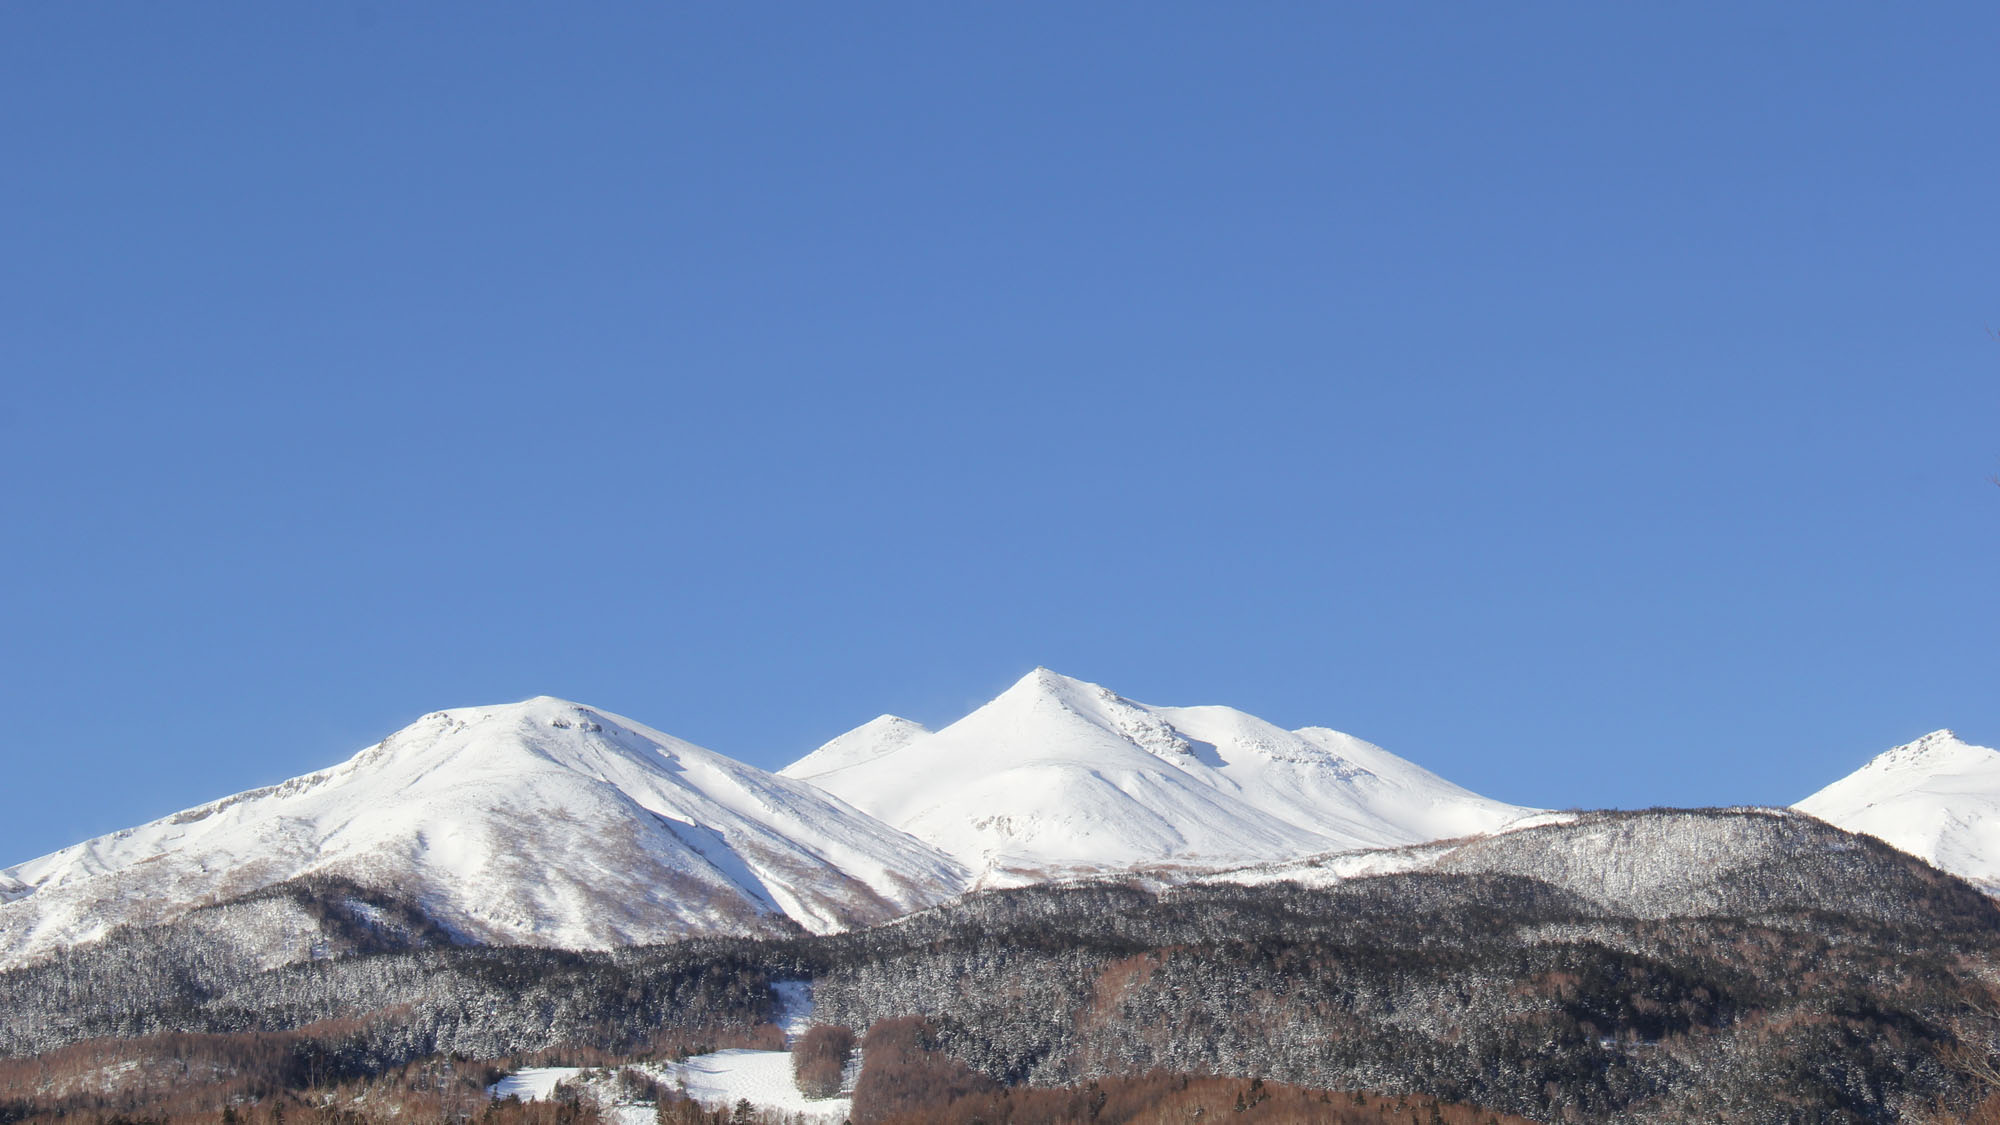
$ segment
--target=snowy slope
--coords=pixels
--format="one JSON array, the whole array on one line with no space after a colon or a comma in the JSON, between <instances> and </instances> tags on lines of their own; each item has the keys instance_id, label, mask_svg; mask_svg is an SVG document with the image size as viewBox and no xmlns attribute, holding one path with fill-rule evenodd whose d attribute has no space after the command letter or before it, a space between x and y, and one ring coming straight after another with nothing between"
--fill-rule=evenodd
<instances>
[{"instance_id":1,"label":"snowy slope","mask_svg":"<svg viewBox=\"0 0 2000 1125\"><path fill-rule=\"evenodd\" d=\"M1965 743L1948 730L1940 730L1877 756L1860 769L1797 803L1794 807L1849 831L1871 835L1995 893L2000 893L2000 751Z\"/></svg>"},{"instance_id":2,"label":"snowy slope","mask_svg":"<svg viewBox=\"0 0 2000 1125\"><path fill-rule=\"evenodd\" d=\"M800 782L776 776L605 712L543 696L520 704L433 713L339 766L209 804L0 871L0 967L103 933L114 924L160 922L192 907L312 873L337 874L411 901L463 940L596 948L711 933L823 932L879 921L950 896L962 888L967 874L948 857Z\"/></svg>"},{"instance_id":3,"label":"snowy slope","mask_svg":"<svg viewBox=\"0 0 2000 1125\"><path fill-rule=\"evenodd\" d=\"M1038 668L985 706L934 734L887 716L840 737L781 772L810 782L957 857L991 885L1152 865L1231 865L1274 861L1343 849L1396 846L1493 830L1531 811L1480 797L1361 740L1320 727L1289 731L1229 707L1153 707L1124 699L1103 688Z\"/></svg>"},{"instance_id":4,"label":"snowy slope","mask_svg":"<svg viewBox=\"0 0 2000 1125\"><path fill-rule=\"evenodd\" d=\"M904 748L911 743L932 733L920 723L893 715L882 715L829 741L784 772L789 776L820 775L862 764ZM0 895L5 893L5 886L0 884ZM807 772L794 774L793 769Z\"/></svg>"}]
</instances>

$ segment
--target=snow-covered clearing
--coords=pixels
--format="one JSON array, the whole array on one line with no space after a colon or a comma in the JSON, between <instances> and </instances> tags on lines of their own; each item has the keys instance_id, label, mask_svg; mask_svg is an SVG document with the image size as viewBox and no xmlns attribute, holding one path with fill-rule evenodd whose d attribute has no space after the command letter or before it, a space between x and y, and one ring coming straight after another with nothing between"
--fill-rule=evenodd
<instances>
[{"instance_id":1,"label":"snow-covered clearing","mask_svg":"<svg viewBox=\"0 0 2000 1125\"><path fill-rule=\"evenodd\" d=\"M584 1072L580 1068L566 1067L524 1068L500 1080L488 1088L489 1095L496 1099L515 1096L525 1101L544 1100L552 1097L558 1084Z\"/></svg>"},{"instance_id":2,"label":"snow-covered clearing","mask_svg":"<svg viewBox=\"0 0 2000 1125\"><path fill-rule=\"evenodd\" d=\"M554 1099L558 1085L569 1083L579 1090L583 1096L595 1102L615 1125L650 1125L658 1119L653 1103L628 1101L622 1096L614 1076L618 1068L607 1070L589 1070L571 1067L524 1068L490 1086L487 1093L496 1099L515 1095L525 1101Z\"/></svg>"},{"instance_id":3,"label":"snow-covered clearing","mask_svg":"<svg viewBox=\"0 0 2000 1125\"><path fill-rule=\"evenodd\" d=\"M680 1063L648 1064L637 1067L669 1088L710 1107L732 1107L742 1099L761 1109L778 1111L830 1125L846 1120L851 1110L851 1098L807 1099L793 1083L791 1052L729 1049L689 1058ZM577 1068L548 1067L523 1069L488 1088L495 1099L512 1095L528 1100L551 1098L558 1084L582 1077L582 1092L598 1101L620 1125L646 1125L653 1120L653 1107L621 1102L608 1072L586 1072ZM774 1021L783 1029L789 1047L811 1026L812 999L810 982L791 981L775 983L779 1001Z\"/></svg>"},{"instance_id":4,"label":"snow-covered clearing","mask_svg":"<svg viewBox=\"0 0 2000 1125\"><path fill-rule=\"evenodd\" d=\"M685 1062L646 1068L666 1086L684 1090L686 1095L710 1107L732 1105L742 1098L761 1108L808 1116L812 1120L838 1123L847 1117L852 1105L850 1098L807 1099L793 1083L790 1052L731 1049L691 1058Z\"/></svg>"}]
</instances>

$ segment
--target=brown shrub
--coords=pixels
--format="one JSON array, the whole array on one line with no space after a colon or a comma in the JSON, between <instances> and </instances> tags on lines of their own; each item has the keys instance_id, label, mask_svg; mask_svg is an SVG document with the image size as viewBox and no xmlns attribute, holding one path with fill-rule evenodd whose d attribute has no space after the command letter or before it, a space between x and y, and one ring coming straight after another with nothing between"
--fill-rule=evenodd
<instances>
[{"instance_id":1,"label":"brown shrub","mask_svg":"<svg viewBox=\"0 0 2000 1125\"><path fill-rule=\"evenodd\" d=\"M835 1096L840 1092L844 1071L855 1044L855 1036L851 1029L837 1025L814 1025L800 1038L792 1052L794 1080L801 1093L810 1098L826 1098Z\"/></svg>"},{"instance_id":2,"label":"brown shrub","mask_svg":"<svg viewBox=\"0 0 2000 1125\"><path fill-rule=\"evenodd\" d=\"M863 1068L854 1089L851 1119L859 1125L900 1120L922 1121L943 1120L937 1114L958 1100L999 1090L997 1084L938 1049L934 1028L919 1016L876 1021L863 1040Z\"/></svg>"}]
</instances>

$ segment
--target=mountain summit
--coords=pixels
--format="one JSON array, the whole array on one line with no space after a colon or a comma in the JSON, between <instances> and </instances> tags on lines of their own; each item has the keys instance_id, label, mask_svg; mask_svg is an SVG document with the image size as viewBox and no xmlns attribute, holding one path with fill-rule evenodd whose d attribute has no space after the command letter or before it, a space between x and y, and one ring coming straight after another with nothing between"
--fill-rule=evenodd
<instances>
[{"instance_id":1,"label":"mountain summit","mask_svg":"<svg viewBox=\"0 0 2000 1125\"><path fill-rule=\"evenodd\" d=\"M519 704L434 712L338 766L189 810L0 871L0 966L102 935L116 925L162 921L201 903L225 900L308 875L337 876L408 901L461 941L593 948L710 934L818 933L877 922L957 894L967 873L945 855L801 782L779 777L609 713L544 696Z\"/></svg>"},{"instance_id":2,"label":"mountain summit","mask_svg":"<svg viewBox=\"0 0 2000 1125\"><path fill-rule=\"evenodd\" d=\"M935 733L880 719L842 736L780 772L814 784L953 855L992 884L1156 865L1215 866L1269 862L1336 850L1402 845L1493 830L1531 810L1483 798L1353 736L1315 726L1292 732L1230 707L1160 707L1132 702L1102 687L1038 667L989 703Z\"/></svg>"},{"instance_id":3,"label":"mountain summit","mask_svg":"<svg viewBox=\"0 0 2000 1125\"><path fill-rule=\"evenodd\" d=\"M1965 743L1949 730L1940 730L1876 756L1858 770L1797 803L1794 808L1850 831L1868 834L1972 882L1991 893L2000 893L2000 751Z\"/></svg>"}]
</instances>

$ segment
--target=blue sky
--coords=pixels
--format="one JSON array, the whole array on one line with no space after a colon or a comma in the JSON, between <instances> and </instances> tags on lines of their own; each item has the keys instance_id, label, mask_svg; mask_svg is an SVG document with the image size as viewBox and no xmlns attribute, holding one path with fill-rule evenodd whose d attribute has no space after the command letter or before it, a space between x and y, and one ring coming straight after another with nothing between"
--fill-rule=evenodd
<instances>
[{"instance_id":1,"label":"blue sky","mask_svg":"<svg viewBox=\"0 0 2000 1125\"><path fill-rule=\"evenodd\" d=\"M680 5L14 4L0 13L0 441L6 798L0 864L333 762L429 710L550 693L589 702L771 768L881 711L947 722L1040 663L1152 703L1217 703L1359 734L1497 798L1559 807L1793 801L1887 747L1943 725L1997 743L2000 349L1999 11L1988 5L1692 5Z\"/></svg>"}]
</instances>

